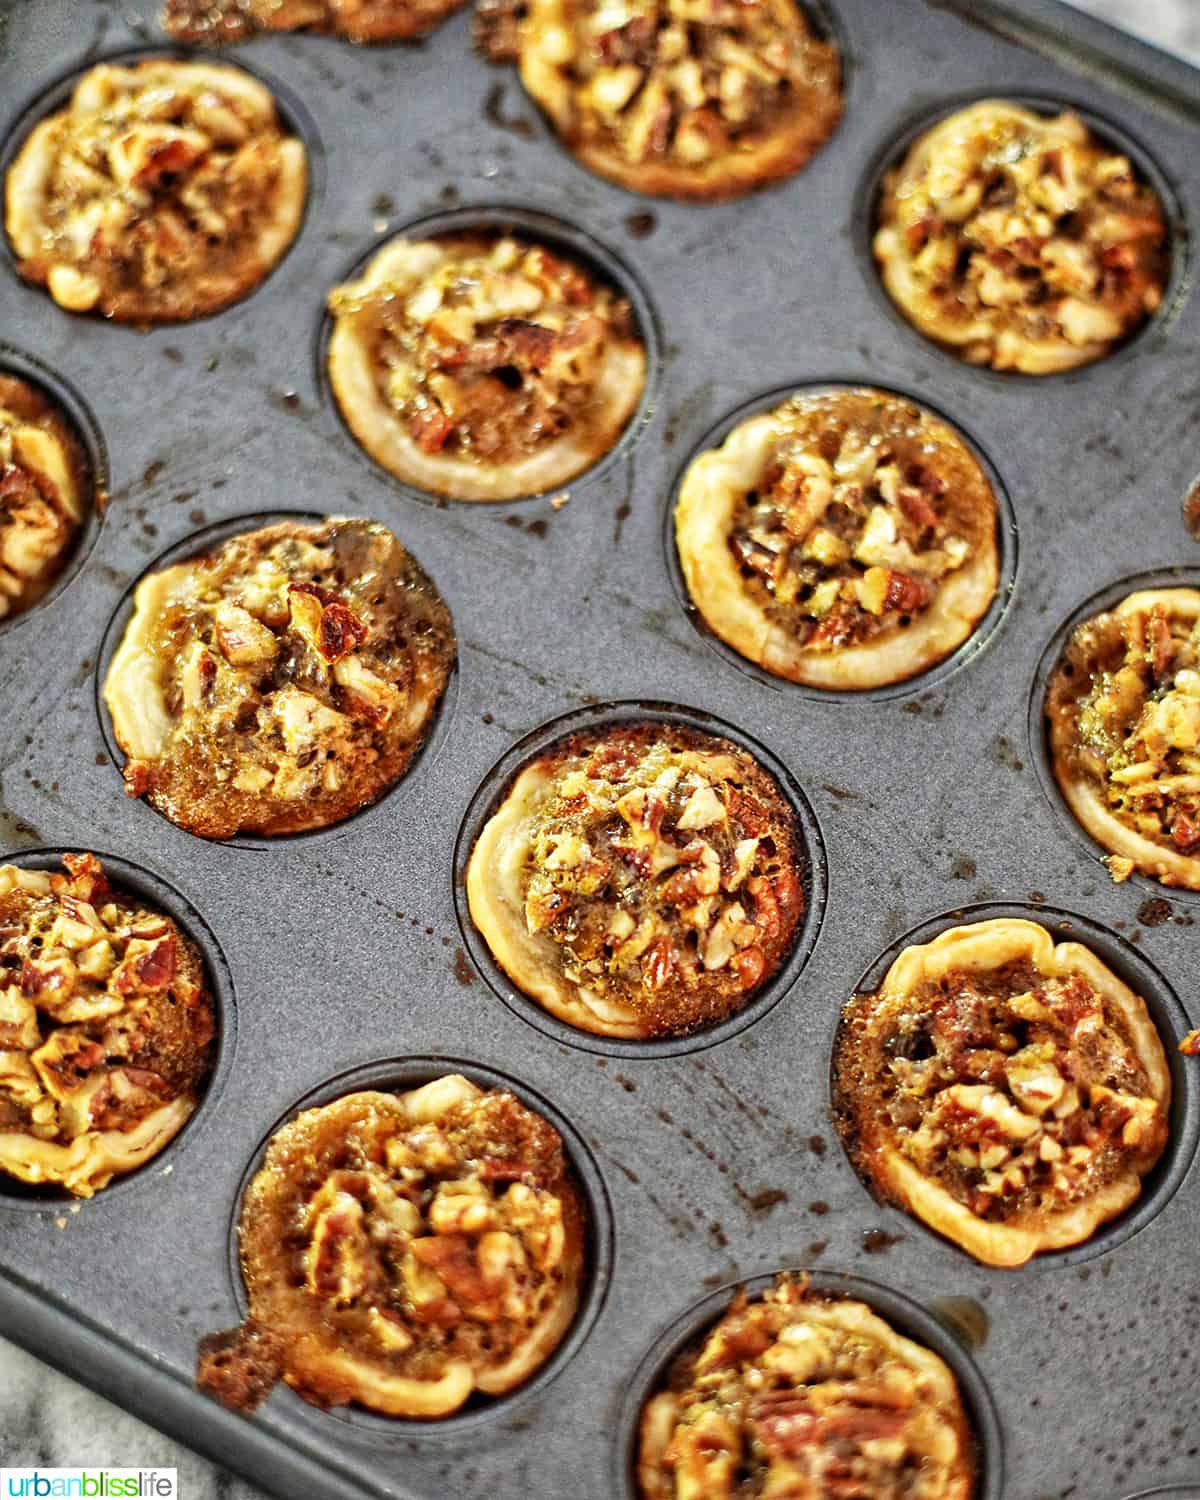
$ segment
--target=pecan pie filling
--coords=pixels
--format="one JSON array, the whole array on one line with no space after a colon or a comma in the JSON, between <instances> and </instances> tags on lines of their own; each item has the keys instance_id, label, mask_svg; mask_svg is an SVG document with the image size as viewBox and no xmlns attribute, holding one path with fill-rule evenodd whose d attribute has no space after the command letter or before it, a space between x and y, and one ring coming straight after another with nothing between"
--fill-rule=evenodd
<instances>
[{"instance_id":1,"label":"pecan pie filling","mask_svg":"<svg viewBox=\"0 0 1200 1500\"><path fill-rule=\"evenodd\" d=\"M164 29L178 40L201 45L217 45L239 41L261 32L304 31L335 34L354 42L371 43L401 40L426 33L461 5L462 0L166 0L161 17Z\"/></svg>"},{"instance_id":2,"label":"pecan pie filling","mask_svg":"<svg viewBox=\"0 0 1200 1500\"><path fill-rule=\"evenodd\" d=\"M199 951L171 918L110 885L95 855L65 855L57 873L0 866L0 1171L28 1183L56 1185L85 1198L151 1159L177 1134L192 1113L211 1066L213 1011Z\"/></svg>"},{"instance_id":3,"label":"pecan pie filling","mask_svg":"<svg viewBox=\"0 0 1200 1500\"><path fill-rule=\"evenodd\" d=\"M750 1500L793 1496L805 1500L970 1500L975 1493L974 1441L955 1378L937 1354L901 1335L863 1302L814 1293L804 1277L781 1276L761 1297L750 1301L742 1291L714 1327L673 1363L665 1389L651 1398L643 1411L637 1473L641 1500Z\"/></svg>"},{"instance_id":4,"label":"pecan pie filling","mask_svg":"<svg viewBox=\"0 0 1200 1500\"><path fill-rule=\"evenodd\" d=\"M147 575L136 589L133 613L103 689L117 741L129 757L123 773L129 795L143 796L180 827L212 839L244 832L287 834L335 823L375 800L404 774L428 732L454 663L455 639L449 614L436 588L388 529L364 520L337 518L315 524L284 522L232 537L206 555Z\"/></svg>"},{"instance_id":5,"label":"pecan pie filling","mask_svg":"<svg viewBox=\"0 0 1200 1500\"><path fill-rule=\"evenodd\" d=\"M999 919L950 930L930 944L905 950L876 994L857 995L846 1009L835 1058L836 1092L843 1134L859 1169L875 1187L989 1265L1015 1266L1039 1251L1079 1243L1133 1202L1167 1142L1170 1083L1162 1044L1142 1001L1087 949L1076 943L1054 944L1047 931L1030 921Z\"/></svg>"},{"instance_id":6,"label":"pecan pie filling","mask_svg":"<svg viewBox=\"0 0 1200 1500\"><path fill-rule=\"evenodd\" d=\"M926 132L885 180L874 247L886 288L905 315L923 333L973 363L1038 375L1068 369L1102 358L1160 307L1169 269L1168 230L1163 207L1152 187L1139 178L1128 158L1095 137L1079 117L1069 112L1050 119L999 99L961 109Z\"/></svg>"},{"instance_id":7,"label":"pecan pie filling","mask_svg":"<svg viewBox=\"0 0 1200 1500\"><path fill-rule=\"evenodd\" d=\"M945 657L968 637L995 595L998 578L996 497L977 459L950 426L902 397L861 389L795 396L776 411L750 418L691 465L682 483L676 513L677 546L690 594L709 626L742 654L784 677L821 686L868 687L913 676Z\"/></svg>"},{"instance_id":8,"label":"pecan pie filling","mask_svg":"<svg viewBox=\"0 0 1200 1500\"><path fill-rule=\"evenodd\" d=\"M27 382L0 372L0 620L30 608L45 594L68 561L94 499L89 493L88 467L81 444L60 410Z\"/></svg>"},{"instance_id":9,"label":"pecan pie filling","mask_svg":"<svg viewBox=\"0 0 1200 1500\"><path fill-rule=\"evenodd\" d=\"M1076 628L1049 683L1046 701L1054 773L1072 811L1086 830L1110 851L1108 861L1114 879L1124 879L1136 868L1168 885L1200 889L1200 589L1172 588L1138 592Z\"/></svg>"},{"instance_id":10,"label":"pecan pie filling","mask_svg":"<svg viewBox=\"0 0 1200 1500\"><path fill-rule=\"evenodd\" d=\"M201 1343L198 1383L227 1404L249 1410L260 1402L279 1375L306 1400L321 1407L354 1403L386 1415L412 1418L449 1416L475 1395L499 1397L529 1379L551 1355L575 1319L584 1267L584 1216L559 1133L507 1091L482 1090L460 1075L447 1075L409 1093L359 1092L306 1112L276 1132L243 1201L240 1224L241 1259L250 1317L240 1330L213 1336Z\"/></svg>"},{"instance_id":11,"label":"pecan pie filling","mask_svg":"<svg viewBox=\"0 0 1200 1500\"><path fill-rule=\"evenodd\" d=\"M330 375L341 409L357 438L380 463L401 478L456 499L510 499L568 481L613 446L639 403L645 378L645 352L627 299L574 260L509 235L463 234L423 241L393 240L375 255L360 280L333 290L328 303L335 323L329 350Z\"/></svg>"},{"instance_id":12,"label":"pecan pie filling","mask_svg":"<svg viewBox=\"0 0 1200 1500\"><path fill-rule=\"evenodd\" d=\"M684 198L715 199L732 197L799 171L829 137L842 114L840 67L835 48L814 36L795 0L532 0L516 24L493 5L481 17L482 44L499 60L514 43L522 81L582 164L634 191Z\"/></svg>"},{"instance_id":13,"label":"pecan pie filling","mask_svg":"<svg viewBox=\"0 0 1200 1500\"><path fill-rule=\"evenodd\" d=\"M282 129L270 91L240 69L161 58L125 65L99 64L82 75L67 106L35 126L6 176L6 223L22 277L47 288L54 301L71 312L97 312L116 320L150 324L191 319L215 312L250 292L282 257L298 231L306 193L306 157L303 144Z\"/></svg>"},{"instance_id":14,"label":"pecan pie filling","mask_svg":"<svg viewBox=\"0 0 1200 1500\"><path fill-rule=\"evenodd\" d=\"M661 724L644 724L571 737L526 766L478 839L467 873L471 914L498 961L514 981L555 1015L587 1030L626 1038L678 1035L715 1023L742 1008L785 958L803 911L800 836L793 816L774 781L744 749L710 736Z\"/></svg>"}]
</instances>

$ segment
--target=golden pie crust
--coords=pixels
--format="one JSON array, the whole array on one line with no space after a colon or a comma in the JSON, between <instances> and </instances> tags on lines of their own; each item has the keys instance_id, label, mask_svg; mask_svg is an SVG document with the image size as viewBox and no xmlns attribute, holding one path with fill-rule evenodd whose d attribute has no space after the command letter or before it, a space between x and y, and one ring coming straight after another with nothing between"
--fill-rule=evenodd
<instances>
[{"instance_id":1,"label":"golden pie crust","mask_svg":"<svg viewBox=\"0 0 1200 1500\"><path fill-rule=\"evenodd\" d=\"M672 1365L666 1387L651 1398L642 1413L637 1471L640 1500L766 1500L773 1496L825 1500L838 1496L870 1496L872 1500L971 1500L976 1492L975 1442L955 1378L940 1356L901 1334L863 1302L812 1292L805 1279L783 1276L757 1300L740 1291L723 1317Z\"/></svg>"},{"instance_id":2,"label":"golden pie crust","mask_svg":"<svg viewBox=\"0 0 1200 1500\"><path fill-rule=\"evenodd\" d=\"M710 629L745 658L786 679L824 689L871 689L911 678L942 661L968 639L992 603L999 580L996 497L979 462L949 425L903 397L868 389L845 389L793 397L778 408L740 422L719 446L693 459L681 483L675 516L676 546L689 595Z\"/></svg>"},{"instance_id":3,"label":"golden pie crust","mask_svg":"<svg viewBox=\"0 0 1200 1500\"><path fill-rule=\"evenodd\" d=\"M584 1272L584 1215L557 1130L507 1092L482 1090L460 1075L447 1075L408 1093L359 1092L305 1112L276 1132L243 1201L239 1234L250 1316L241 1330L207 1339L201 1346L199 1383L228 1404L245 1410L260 1401L272 1382L259 1357L268 1352L282 1378L307 1401L323 1407L353 1403L393 1418L441 1418L453 1414L475 1395L496 1398L527 1382L552 1354L574 1321Z\"/></svg>"},{"instance_id":4,"label":"golden pie crust","mask_svg":"<svg viewBox=\"0 0 1200 1500\"><path fill-rule=\"evenodd\" d=\"M1084 829L1111 854L1108 863L1116 880L1137 869L1168 886L1200 889L1200 589L1177 587L1138 591L1076 628L1047 686L1046 709L1053 772L1069 808Z\"/></svg>"},{"instance_id":5,"label":"golden pie crust","mask_svg":"<svg viewBox=\"0 0 1200 1500\"><path fill-rule=\"evenodd\" d=\"M523 766L476 841L466 873L470 914L494 957L516 986L554 1016L586 1032L628 1040L680 1035L717 1023L743 1008L785 960L803 913L801 833L775 781L748 752L726 740L664 723L644 723L572 735Z\"/></svg>"},{"instance_id":6,"label":"golden pie crust","mask_svg":"<svg viewBox=\"0 0 1200 1500\"><path fill-rule=\"evenodd\" d=\"M334 34L356 43L380 43L403 40L423 35L460 7L464 0L166 0L161 17L164 29L178 40L201 45L218 45L242 40L261 32L305 31Z\"/></svg>"},{"instance_id":7,"label":"golden pie crust","mask_svg":"<svg viewBox=\"0 0 1200 1500\"><path fill-rule=\"evenodd\" d=\"M8 171L5 187L6 225L22 277L45 288L62 308L140 324L171 323L213 314L252 291L284 255L299 230L306 196L307 166L304 145L282 129L271 92L240 68L157 58L128 65L99 64L81 75L68 106L40 122L30 133Z\"/></svg>"},{"instance_id":8,"label":"golden pie crust","mask_svg":"<svg viewBox=\"0 0 1200 1500\"><path fill-rule=\"evenodd\" d=\"M835 47L815 37L793 0L531 0L515 31L521 79L573 155L588 169L636 193L708 201L738 196L797 173L833 133L842 111L840 66Z\"/></svg>"},{"instance_id":9,"label":"golden pie crust","mask_svg":"<svg viewBox=\"0 0 1200 1500\"><path fill-rule=\"evenodd\" d=\"M1088 948L1077 942L1057 942L1037 922L999 917L950 929L927 943L907 947L893 963L877 994L857 995L846 1008L835 1054L835 1098L844 1139L859 1171L876 1190L989 1266L1016 1268L1037 1254L1080 1244L1132 1205L1167 1143L1171 1085L1163 1044L1143 1001Z\"/></svg>"},{"instance_id":10,"label":"golden pie crust","mask_svg":"<svg viewBox=\"0 0 1200 1500\"><path fill-rule=\"evenodd\" d=\"M329 826L376 800L404 774L429 731L453 666L456 644L450 614L433 584L389 530L366 520L335 518L318 523L284 522L233 536L206 554L146 575L135 590L133 614L109 669L103 689L116 740L128 758L123 774L129 795L143 796L178 826L208 838L227 838L240 831L275 836Z\"/></svg>"},{"instance_id":11,"label":"golden pie crust","mask_svg":"<svg viewBox=\"0 0 1200 1500\"><path fill-rule=\"evenodd\" d=\"M971 362L1038 375L1067 370L1104 357L1160 306L1169 270L1165 211L1152 187L1138 178L1127 157L1095 138L1077 114L1045 117L1003 100L991 98L955 112L923 133L884 181L873 248L887 292L918 331Z\"/></svg>"},{"instance_id":12,"label":"golden pie crust","mask_svg":"<svg viewBox=\"0 0 1200 1500\"><path fill-rule=\"evenodd\" d=\"M61 410L36 388L20 378L0 372L0 621L25 611L45 595L69 559L96 496L91 491L89 467L82 445Z\"/></svg>"},{"instance_id":13,"label":"golden pie crust","mask_svg":"<svg viewBox=\"0 0 1200 1500\"><path fill-rule=\"evenodd\" d=\"M644 389L647 357L627 300L583 267L554 251L509 235L463 234L424 240L393 239L374 255L359 280L335 289L329 300L334 323L327 356L330 379L341 410L355 437L374 459L398 478L433 493L460 500L505 500L525 497L568 483L611 449L635 413Z\"/></svg>"},{"instance_id":14,"label":"golden pie crust","mask_svg":"<svg viewBox=\"0 0 1200 1500\"><path fill-rule=\"evenodd\" d=\"M90 1197L116 1177L145 1165L169 1143L191 1116L212 1064L213 1010L200 952L171 918L110 885L95 855L64 855L62 872L0 866L0 1172L30 1184L59 1186L78 1197Z\"/></svg>"}]
</instances>

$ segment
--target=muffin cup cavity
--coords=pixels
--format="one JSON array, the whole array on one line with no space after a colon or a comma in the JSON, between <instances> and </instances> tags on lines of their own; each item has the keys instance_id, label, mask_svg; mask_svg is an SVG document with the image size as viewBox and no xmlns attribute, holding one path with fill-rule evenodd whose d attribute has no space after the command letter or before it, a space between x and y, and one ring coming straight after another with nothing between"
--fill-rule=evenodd
<instances>
[{"instance_id":1,"label":"muffin cup cavity","mask_svg":"<svg viewBox=\"0 0 1200 1500\"><path fill-rule=\"evenodd\" d=\"M903 1293L860 1276L825 1268L805 1272L812 1290L819 1294L862 1302L904 1336L938 1354L954 1375L974 1437L977 1478L974 1500L999 1500L1003 1493L1004 1447L1000 1421L988 1386L966 1347L938 1318ZM671 1363L719 1321L737 1292L744 1291L752 1299L771 1288L780 1272L805 1269L800 1267L786 1267L723 1285L696 1302L660 1332L625 1385L613 1451L613 1492L621 1500L641 1500L636 1473L641 1413L647 1401L661 1388Z\"/></svg>"},{"instance_id":2,"label":"muffin cup cavity","mask_svg":"<svg viewBox=\"0 0 1200 1500\"><path fill-rule=\"evenodd\" d=\"M147 575L206 553L232 537L280 522L319 524L329 517L317 512L279 510L241 515L205 526L165 549L126 587L103 633L94 676L94 697L97 720L109 759L119 778L127 757L116 738L111 715L104 699L104 686L112 661L132 617L137 587ZM223 846L260 851L340 837L364 818L382 810L398 792L429 771L445 745L457 707L459 676L457 656L425 737L403 774L377 797L344 819L320 828L271 836L243 833L218 841ZM165 817L146 801L145 809L156 817ZM189 837L200 837L180 828Z\"/></svg>"},{"instance_id":3,"label":"muffin cup cavity","mask_svg":"<svg viewBox=\"0 0 1200 1500\"><path fill-rule=\"evenodd\" d=\"M1098 591L1077 607L1058 628L1045 648L1034 673L1027 708L1027 747L1039 782L1060 826L1099 864L1105 880L1112 878L1106 861L1111 854L1080 823L1069 808L1054 773L1046 711L1046 698L1050 679L1063 656L1072 633L1082 623L1111 608L1135 591L1160 588L1200 588L1200 567L1166 566L1129 576ZM1181 886L1169 886L1136 868L1123 883L1131 892L1193 907L1200 905L1200 891Z\"/></svg>"},{"instance_id":4,"label":"muffin cup cavity","mask_svg":"<svg viewBox=\"0 0 1200 1500\"><path fill-rule=\"evenodd\" d=\"M107 513L109 482L109 465L107 447L94 414L82 395L60 374L35 357L0 341L0 374L12 376L35 388L59 409L78 441L84 458L86 484L90 499L85 517L58 574L44 594L30 607L0 621L0 633L9 631L54 603L85 565L98 538Z\"/></svg>"},{"instance_id":5,"label":"muffin cup cavity","mask_svg":"<svg viewBox=\"0 0 1200 1500\"><path fill-rule=\"evenodd\" d=\"M591 233L537 207L518 203L479 203L399 222L377 236L331 284L321 290L324 300L333 287L358 278L381 249L395 239L427 239L466 234L502 235L507 233L547 247L582 265L602 282L617 289L628 300L645 354L645 382L639 403L612 447L564 484L506 500L460 500L420 488L388 471L356 439L335 395L328 369L328 353L334 320L323 300L314 339L315 380L324 405L334 414L343 443L371 473L397 489L405 498L440 507L449 505L482 506L488 511L503 513L504 506L521 504L555 491L573 492L599 479L627 455L640 440L654 411L662 374L662 335L655 304L643 279L628 261Z\"/></svg>"},{"instance_id":6,"label":"muffin cup cavity","mask_svg":"<svg viewBox=\"0 0 1200 1500\"><path fill-rule=\"evenodd\" d=\"M849 994L876 992L895 959L908 947L928 942L946 929L996 918L1016 918L1035 922L1047 930L1055 942L1075 941L1089 948L1144 1002L1161 1040L1172 1082L1167 1144L1151 1171L1142 1178L1141 1193L1127 1210L1100 1226L1088 1240L1066 1249L1038 1253L1030 1264L1008 1274L1029 1276L1039 1268L1077 1265L1104 1255L1128 1241L1155 1219L1168 1205L1187 1175L1200 1137L1200 1074L1178 1050L1178 1043L1191 1027L1187 1014L1168 980L1138 948L1110 929L1078 913L1040 904L985 902L962 907L928 918L892 943L870 966ZM830 1107L838 1114L837 1051L842 1022L840 1017L830 1046ZM921 1219L897 1206L916 1233L940 1245L951 1244ZM861 1175L840 1129L838 1140L868 1193L875 1197L871 1184ZM965 1250L951 1246L968 1263L975 1264Z\"/></svg>"},{"instance_id":7,"label":"muffin cup cavity","mask_svg":"<svg viewBox=\"0 0 1200 1500\"><path fill-rule=\"evenodd\" d=\"M97 850L68 847L23 850L6 856L2 862L33 870L58 872L64 854L94 852L114 885L170 916L199 949L208 985L215 1026L212 1066L189 1119L172 1139L144 1165L117 1178L85 1200L56 1187L23 1183L0 1172L0 1210L32 1210L47 1213L47 1222L68 1208L92 1214L126 1193L149 1190L152 1181L185 1170L188 1146L201 1132L218 1102L232 1067L237 1037L237 1012L231 970L215 934L191 902L163 877L123 858Z\"/></svg>"},{"instance_id":8,"label":"muffin cup cavity","mask_svg":"<svg viewBox=\"0 0 1200 1500\"><path fill-rule=\"evenodd\" d=\"M694 443L675 475L664 516L663 541L667 569L675 595L684 613L705 644L730 665L769 689L822 702L866 702L892 699L929 691L969 662L988 645L1000 627L1016 584L1018 564L1018 535L1015 511L999 470L976 440L951 416L924 397L866 378L837 377L775 388L753 398L727 414ZM683 480L693 462L704 453L719 447L735 428L754 416L774 410L793 396L809 396L854 389L874 389L917 405L945 423L960 438L985 475L996 501L998 581L994 598L968 638L936 664L904 680L861 690L827 689L791 681L769 671L744 656L715 633L692 600L687 587L675 538L675 513Z\"/></svg>"},{"instance_id":9,"label":"muffin cup cavity","mask_svg":"<svg viewBox=\"0 0 1200 1500\"><path fill-rule=\"evenodd\" d=\"M370 1062L339 1073L308 1091L271 1125L252 1153L238 1188L228 1227L228 1260L231 1292L240 1318L250 1310L241 1272L239 1226L243 1197L277 1131L301 1112L329 1104L349 1094L365 1090L406 1092L447 1074L460 1073L483 1090L508 1090L524 1105L547 1120L560 1134L585 1217L585 1269L579 1304L572 1326L551 1355L529 1380L502 1397L490 1398L475 1393L457 1413L435 1420L388 1417L353 1405L320 1410L281 1384L272 1400L287 1404L290 1414L322 1427L330 1420L354 1429L356 1437L405 1445L415 1438L458 1438L495 1421L511 1419L519 1407L543 1393L581 1350L605 1304L613 1272L615 1252L615 1229L607 1185L582 1133L544 1096L516 1079L485 1064L452 1056L421 1055Z\"/></svg>"},{"instance_id":10,"label":"muffin cup cavity","mask_svg":"<svg viewBox=\"0 0 1200 1500\"><path fill-rule=\"evenodd\" d=\"M238 68L271 92L283 131L302 142L306 155L307 175L305 197L295 234L288 245L255 284L228 304L174 325L177 331L195 323L218 317L257 294L279 272L298 247L324 194L325 154L315 120L297 92L244 59L243 48L232 54L208 52L194 48L168 44L156 46L127 47L82 58L37 92L12 117L0 135L0 183L4 180L33 129L43 120L68 106L77 82L88 72L99 65L129 66L152 61L205 62ZM17 273L18 258L6 228L0 234L0 253L17 285L30 289ZM50 298L45 288L36 288L40 295ZM95 321L107 321L96 314L89 314Z\"/></svg>"},{"instance_id":11,"label":"muffin cup cavity","mask_svg":"<svg viewBox=\"0 0 1200 1500\"><path fill-rule=\"evenodd\" d=\"M860 265L877 303L893 323L902 327L917 346L971 373L966 377L989 381L996 389L1008 386L1021 390L1045 382L1070 382L1088 379L1167 337L1190 288L1191 230L1179 192L1152 152L1138 138L1105 116L1067 96L998 86L953 96L900 117L883 135L883 141L859 181L852 210L852 235ZM1078 116L1097 140L1128 157L1137 176L1152 187L1162 206L1168 230L1167 252L1169 267L1159 307L1106 354L1074 369L1037 375L971 363L923 334L906 316L885 289L873 251L885 176L901 164L920 137L951 115L985 100L1001 100L1050 118L1068 111Z\"/></svg>"},{"instance_id":12,"label":"muffin cup cavity","mask_svg":"<svg viewBox=\"0 0 1200 1500\"><path fill-rule=\"evenodd\" d=\"M619 701L574 711L549 721L516 743L493 767L474 794L461 823L454 851L453 890L456 914L463 941L473 963L494 993L517 1015L557 1042L608 1056L632 1058L665 1058L702 1050L732 1038L766 1015L796 983L816 944L827 902L827 864L821 831L809 801L784 764L774 754L739 729L699 710L653 701ZM564 739L586 732L655 722L725 738L747 751L773 779L796 820L804 909L785 959L742 1008L715 1025L681 1036L649 1040L626 1040L589 1033L556 1018L517 987L497 962L469 914L466 893L466 872L476 841L523 766Z\"/></svg>"}]
</instances>

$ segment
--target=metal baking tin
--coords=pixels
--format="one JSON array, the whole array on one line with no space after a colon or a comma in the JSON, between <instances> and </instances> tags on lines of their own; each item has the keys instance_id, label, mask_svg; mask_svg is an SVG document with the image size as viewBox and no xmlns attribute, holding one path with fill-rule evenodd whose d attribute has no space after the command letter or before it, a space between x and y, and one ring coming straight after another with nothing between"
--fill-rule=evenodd
<instances>
[{"instance_id":1,"label":"metal baking tin","mask_svg":"<svg viewBox=\"0 0 1200 1500\"><path fill-rule=\"evenodd\" d=\"M1059 630L1085 602L1145 573L1200 574L1180 505L1196 470L1200 302L1191 292L1189 238L1200 200L1200 89L1190 68L1049 0L828 0L846 64L846 119L805 172L765 195L709 208L638 199L586 173L563 152L508 69L491 69L470 51L465 11L419 45L368 49L301 35L260 39L222 55L268 79L313 156L314 185L299 241L259 291L215 318L143 333L68 314L0 268L1 363L64 388L113 500L54 597L0 631L0 834L8 851L95 847L185 918L215 974L223 1023L219 1072L194 1119L170 1151L132 1178L79 1205L6 1187L0 1197L0 1330L200 1450L283 1496L608 1500L629 1490L630 1402L716 1289L784 1267L810 1266L934 1339L951 1355L978 1420L987 1500L1109 1499L1200 1481L1195 1398L1200 1356L1182 1315L1197 1293L1197 1076L1178 1059L1177 1144L1140 1203L1090 1247L1009 1273L988 1270L868 1194L844 1157L827 1115L829 1055L842 1001L907 932L987 902L1080 924L1151 991L1156 1017L1200 1022L1195 935L1200 899L1134 879L1118 887L1058 803L1030 703ZM558 1113L596 1212L587 1318L558 1359L526 1392L436 1426L318 1412L281 1388L252 1419L232 1415L193 1390L196 1340L240 1316L230 1245L238 1195L274 1121L352 1077L406 1081L437 1058L514 1084ZM514 745L562 714L671 703L689 720L711 716L767 750L807 818L814 930L782 993L705 1048L598 1049L496 995L497 975L459 929L455 842ZM242 517L276 511L359 513L389 524L435 579L456 618L460 665L427 753L395 791L333 833L226 847L194 839L124 793L97 707L96 662L128 588L156 557ZM1010 508L1011 590L983 644L899 691L827 699L744 669L690 620L662 540L679 468L705 435L773 390L838 382L872 383L922 398L966 433L992 468ZM379 471L348 438L319 369L324 294L388 232L464 207L493 222L544 214L626 286L657 335L651 399L615 457L567 487L568 503L446 504L420 498ZM1176 272L1164 311L1119 355L1081 372L1039 380L970 369L924 341L890 309L869 259L867 206L880 170L910 129L963 99L994 93L1064 102L1126 139L1172 205ZM28 125L65 77L111 53L164 46L152 1L0 0L0 111ZM952 1329L991 1326L971 1350Z\"/></svg>"}]
</instances>

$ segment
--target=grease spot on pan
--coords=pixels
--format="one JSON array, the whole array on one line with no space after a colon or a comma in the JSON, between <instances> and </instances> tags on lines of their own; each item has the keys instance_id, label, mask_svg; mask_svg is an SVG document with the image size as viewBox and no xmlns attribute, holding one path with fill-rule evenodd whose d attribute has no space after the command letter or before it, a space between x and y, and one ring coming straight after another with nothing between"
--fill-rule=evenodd
<instances>
[{"instance_id":1,"label":"grease spot on pan","mask_svg":"<svg viewBox=\"0 0 1200 1500\"><path fill-rule=\"evenodd\" d=\"M947 1296L932 1300L930 1304L931 1311L972 1349L981 1349L987 1340L991 1324L990 1316L980 1302L973 1298L962 1296Z\"/></svg>"},{"instance_id":2,"label":"grease spot on pan","mask_svg":"<svg viewBox=\"0 0 1200 1500\"><path fill-rule=\"evenodd\" d=\"M518 114L505 114L504 105L507 88L505 83L497 82L489 89L483 109L484 118L494 126L526 140L533 139L536 133L532 122L525 116Z\"/></svg>"}]
</instances>

